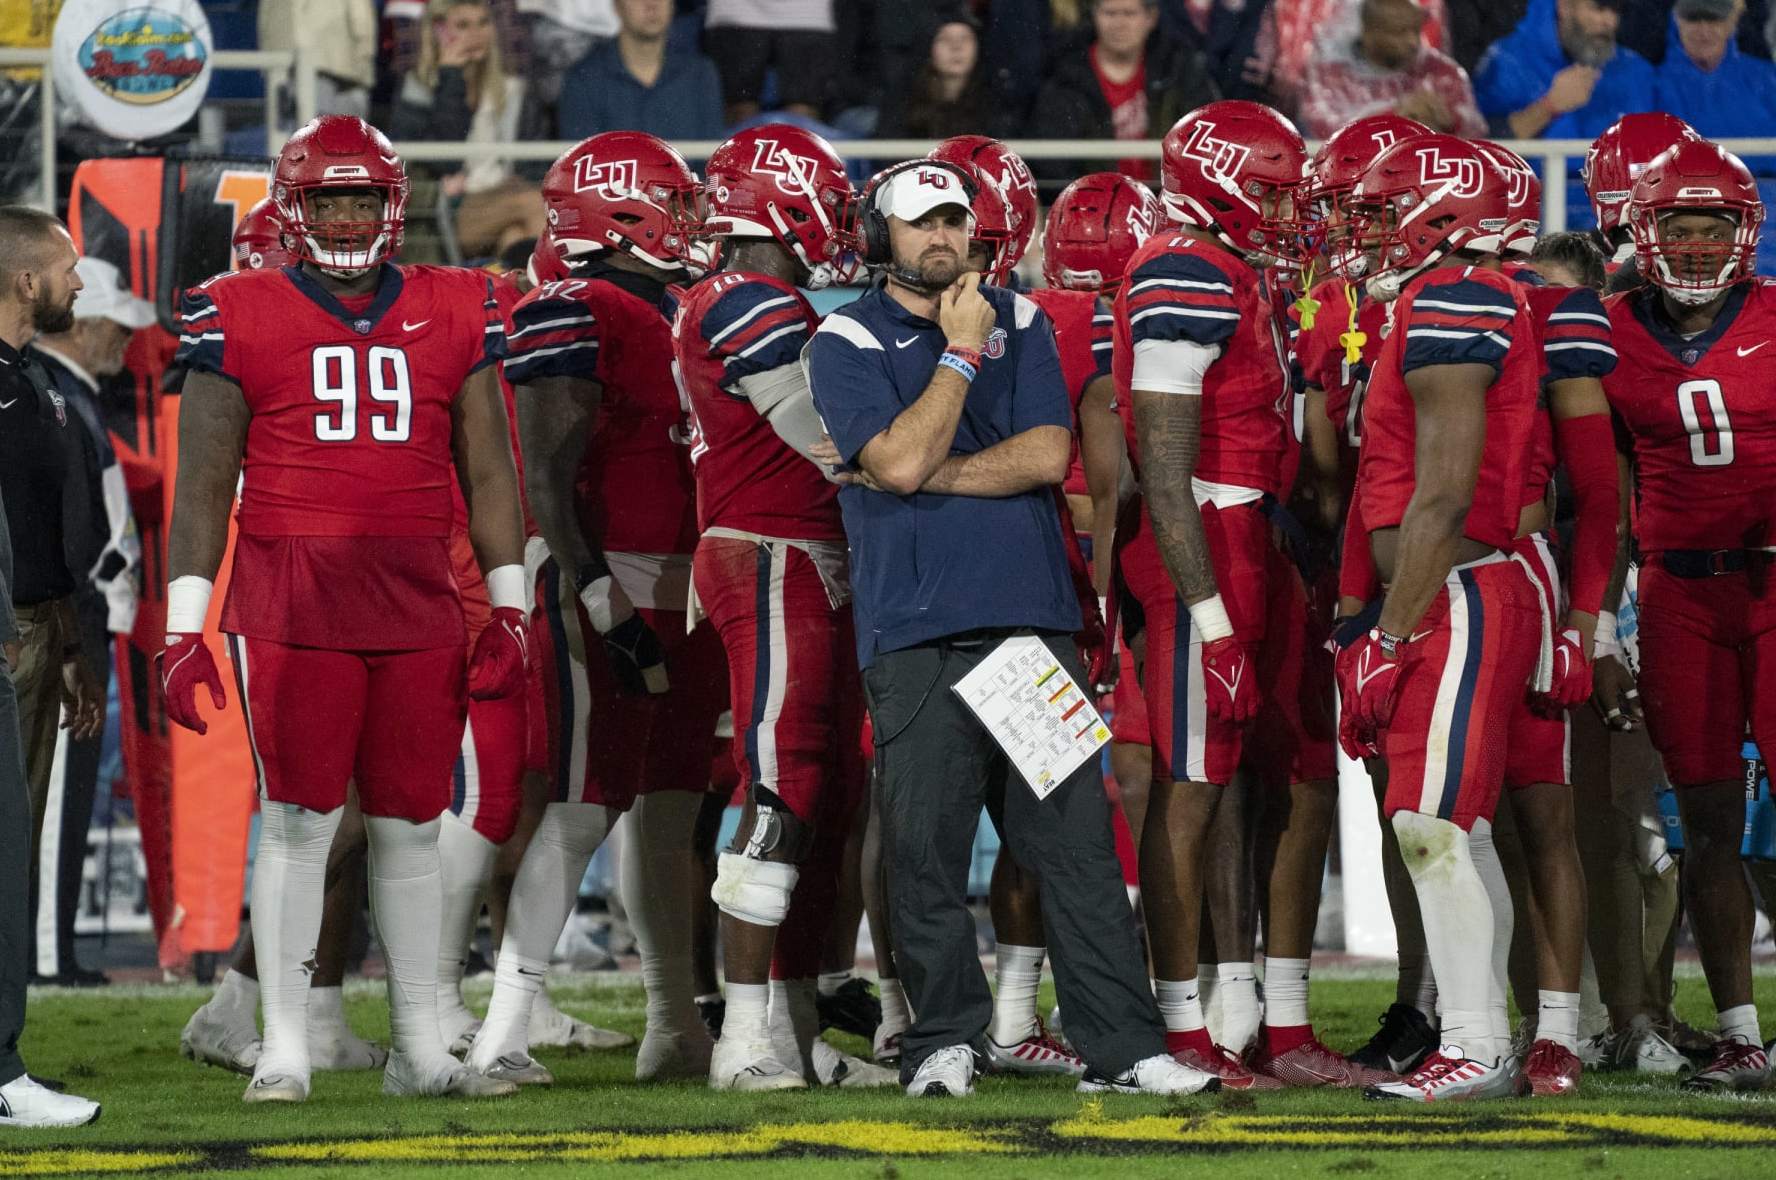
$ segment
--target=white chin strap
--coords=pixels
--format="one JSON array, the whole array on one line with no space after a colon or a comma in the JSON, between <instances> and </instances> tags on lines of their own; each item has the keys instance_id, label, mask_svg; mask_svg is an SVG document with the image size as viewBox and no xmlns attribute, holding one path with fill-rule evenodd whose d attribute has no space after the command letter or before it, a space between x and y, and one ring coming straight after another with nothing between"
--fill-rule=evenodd
<instances>
[{"instance_id":1,"label":"white chin strap","mask_svg":"<svg viewBox=\"0 0 1776 1180\"><path fill-rule=\"evenodd\" d=\"M304 239L309 251L309 257L320 271L330 277L345 279L352 278L378 266L387 255L390 235L386 232L379 233L364 250L340 251L324 249L311 231Z\"/></svg>"},{"instance_id":2,"label":"white chin strap","mask_svg":"<svg viewBox=\"0 0 1776 1180\"><path fill-rule=\"evenodd\" d=\"M1395 268L1384 270L1367 279L1364 286L1371 297L1381 302L1392 302L1415 277L1439 263L1447 252L1440 248L1431 252L1420 264L1407 269Z\"/></svg>"}]
</instances>

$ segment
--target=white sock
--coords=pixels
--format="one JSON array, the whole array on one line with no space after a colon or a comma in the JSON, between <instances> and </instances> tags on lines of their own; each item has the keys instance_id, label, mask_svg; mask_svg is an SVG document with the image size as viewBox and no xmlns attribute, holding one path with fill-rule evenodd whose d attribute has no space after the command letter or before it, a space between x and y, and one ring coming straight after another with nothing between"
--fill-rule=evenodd
<instances>
[{"instance_id":1,"label":"white sock","mask_svg":"<svg viewBox=\"0 0 1776 1180\"><path fill-rule=\"evenodd\" d=\"M996 949L995 994L990 1036L1000 1045L1013 1046L1035 1033L1037 1020L1037 1002L1045 947L1028 947L999 943Z\"/></svg>"},{"instance_id":2,"label":"white sock","mask_svg":"<svg viewBox=\"0 0 1776 1180\"><path fill-rule=\"evenodd\" d=\"M911 1019L910 1008L902 982L897 977L878 979L878 990L882 1006L882 1024L890 1033L903 1032L910 1027Z\"/></svg>"},{"instance_id":3,"label":"white sock","mask_svg":"<svg viewBox=\"0 0 1776 1180\"><path fill-rule=\"evenodd\" d=\"M695 1008L692 972L692 909L701 902L702 869L692 849L694 826L704 796L684 791L663 791L640 797L627 817L628 832L622 850L620 875L623 901L636 937L647 994L647 1031L668 1035L699 1034L704 1030Z\"/></svg>"},{"instance_id":4,"label":"white sock","mask_svg":"<svg viewBox=\"0 0 1776 1180\"><path fill-rule=\"evenodd\" d=\"M817 979L818 995L831 997L852 980L854 974L851 969L846 970L820 973Z\"/></svg>"},{"instance_id":5,"label":"white sock","mask_svg":"<svg viewBox=\"0 0 1776 1180\"><path fill-rule=\"evenodd\" d=\"M437 844L439 820L417 823L406 819L366 815L371 907L386 962L392 1050L433 1068L455 1068L439 1033L436 998L438 953L442 900Z\"/></svg>"},{"instance_id":6,"label":"white sock","mask_svg":"<svg viewBox=\"0 0 1776 1180\"><path fill-rule=\"evenodd\" d=\"M1736 1040L1753 1045L1762 1045L1757 1009L1753 1003L1718 1011L1719 1032L1723 1039Z\"/></svg>"},{"instance_id":7,"label":"white sock","mask_svg":"<svg viewBox=\"0 0 1776 1180\"><path fill-rule=\"evenodd\" d=\"M1267 955L1265 959L1264 992L1264 1023L1271 1028L1291 1028L1310 1024L1308 1007L1310 959L1274 957Z\"/></svg>"},{"instance_id":8,"label":"white sock","mask_svg":"<svg viewBox=\"0 0 1776 1180\"><path fill-rule=\"evenodd\" d=\"M462 999L461 985L485 889L498 847L448 811L440 817L439 850L442 891L437 1001L441 1038L447 1047L474 1024L475 1018Z\"/></svg>"},{"instance_id":9,"label":"white sock","mask_svg":"<svg viewBox=\"0 0 1776 1180\"><path fill-rule=\"evenodd\" d=\"M1219 1044L1225 1027L1223 1008L1218 976L1204 969L1212 965L1199 962L1198 973L1199 997L1205 1025L1212 1040Z\"/></svg>"},{"instance_id":10,"label":"white sock","mask_svg":"<svg viewBox=\"0 0 1776 1180\"><path fill-rule=\"evenodd\" d=\"M247 1024L256 1022L260 998L259 982L230 967L226 972L209 1002L210 1007L232 1013L244 1013Z\"/></svg>"},{"instance_id":11,"label":"white sock","mask_svg":"<svg viewBox=\"0 0 1776 1180\"><path fill-rule=\"evenodd\" d=\"M1428 954L1401 951L1399 955L1398 980L1396 1002L1413 1007L1434 1024L1437 1018L1438 996L1436 980Z\"/></svg>"},{"instance_id":12,"label":"white sock","mask_svg":"<svg viewBox=\"0 0 1776 1180\"><path fill-rule=\"evenodd\" d=\"M1168 1033L1193 1031L1205 1028L1197 979L1179 981L1155 980L1155 991L1157 1003Z\"/></svg>"},{"instance_id":13,"label":"white sock","mask_svg":"<svg viewBox=\"0 0 1776 1180\"><path fill-rule=\"evenodd\" d=\"M773 979L769 984L770 1000L768 1022L772 1047L777 1060L791 1071L799 1071L805 1079L813 1079L812 1044L821 1035L816 1000L816 982L812 979L786 980Z\"/></svg>"},{"instance_id":14,"label":"white sock","mask_svg":"<svg viewBox=\"0 0 1776 1180\"><path fill-rule=\"evenodd\" d=\"M1514 910L1507 880L1492 837L1492 827L1489 821L1477 818L1470 834L1470 853L1488 897L1492 916L1491 988L1488 999L1488 1010L1492 1025L1492 1034L1502 1051L1507 1051L1512 1039L1512 1030L1509 1017L1509 960L1514 922Z\"/></svg>"},{"instance_id":15,"label":"white sock","mask_svg":"<svg viewBox=\"0 0 1776 1180\"><path fill-rule=\"evenodd\" d=\"M528 1026L535 992L541 986L550 955L577 900L579 887L591 856L610 831L609 812L602 805L556 802L549 803L520 864L508 906L505 930L496 963L494 990L486 1017L466 1061L483 1073L504 1055L528 1052Z\"/></svg>"},{"instance_id":16,"label":"white sock","mask_svg":"<svg viewBox=\"0 0 1776 1180\"><path fill-rule=\"evenodd\" d=\"M729 982L725 984L726 1005L722 1026L722 1039L751 1043L769 1040L769 1012L770 984L746 984Z\"/></svg>"},{"instance_id":17,"label":"white sock","mask_svg":"<svg viewBox=\"0 0 1776 1180\"><path fill-rule=\"evenodd\" d=\"M252 883L252 923L265 1035L255 1077L286 1073L307 1080L310 1072L306 1015L311 981L309 964L314 960L321 923L328 853L343 814L343 807L322 814L291 804L267 801L261 804L261 830Z\"/></svg>"},{"instance_id":18,"label":"white sock","mask_svg":"<svg viewBox=\"0 0 1776 1180\"><path fill-rule=\"evenodd\" d=\"M1496 1042L1489 1005L1492 986L1493 920L1491 901L1471 855L1469 834L1450 821L1403 810L1391 817L1419 901L1429 955L1439 984L1443 1044L1458 1047L1466 1057L1491 1063L1502 1058L1503 1046Z\"/></svg>"},{"instance_id":19,"label":"white sock","mask_svg":"<svg viewBox=\"0 0 1776 1180\"><path fill-rule=\"evenodd\" d=\"M1580 1010L1580 994L1545 990L1538 990L1537 1039L1552 1041L1571 1052L1577 1053Z\"/></svg>"},{"instance_id":20,"label":"white sock","mask_svg":"<svg viewBox=\"0 0 1776 1180\"><path fill-rule=\"evenodd\" d=\"M1256 1038L1262 1018L1257 993L1257 978L1254 962L1219 962L1216 968L1217 990L1221 1011L1221 1036L1226 1039L1216 1041L1239 1053ZM1267 987L1266 1004L1270 1001Z\"/></svg>"},{"instance_id":21,"label":"white sock","mask_svg":"<svg viewBox=\"0 0 1776 1180\"><path fill-rule=\"evenodd\" d=\"M327 1033L353 1036L343 1010L343 996L342 987L337 985L330 987L311 986L307 1010L307 1026L311 1033Z\"/></svg>"}]
</instances>

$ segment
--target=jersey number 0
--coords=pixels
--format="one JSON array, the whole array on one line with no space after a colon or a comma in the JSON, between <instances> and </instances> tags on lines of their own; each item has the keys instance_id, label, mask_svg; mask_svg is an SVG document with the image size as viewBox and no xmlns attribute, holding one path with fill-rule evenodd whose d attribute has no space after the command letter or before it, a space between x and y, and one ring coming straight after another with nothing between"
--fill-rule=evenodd
<instances>
[{"instance_id":1,"label":"jersey number 0","mask_svg":"<svg viewBox=\"0 0 1776 1180\"><path fill-rule=\"evenodd\" d=\"M358 435L360 381L357 350L347 345L314 348L311 362L314 399L337 406L314 415L315 438L324 442L352 442ZM402 443L410 439L412 399L408 360L403 350L382 346L371 346L364 358L366 392L371 401L381 404L368 415L370 437L377 442Z\"/></svg>"}]
</instances>

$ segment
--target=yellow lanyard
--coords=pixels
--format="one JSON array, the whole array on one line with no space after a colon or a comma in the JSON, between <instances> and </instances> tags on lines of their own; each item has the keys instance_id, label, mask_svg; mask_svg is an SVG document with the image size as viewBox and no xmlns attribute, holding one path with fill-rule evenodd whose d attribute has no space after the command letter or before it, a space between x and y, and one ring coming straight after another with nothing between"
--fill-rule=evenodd
<instances>
[{"instance_id":1,"label":"yellow lanyard","mask_svg":"<svg viewBox=\"0 0 1776 1180\"><path fill-rule=\"evenodd\" d=\"M1345 350L1345 360L1348 365L1355 366L1361 362L1363 349L1367 342L1367 334L1357 329L1358 311L1358 294L1353 284L1347 281L1344 286L1349 312L1347 331L1340 335L1339 342Z\"/></svg>"}]
</instances>

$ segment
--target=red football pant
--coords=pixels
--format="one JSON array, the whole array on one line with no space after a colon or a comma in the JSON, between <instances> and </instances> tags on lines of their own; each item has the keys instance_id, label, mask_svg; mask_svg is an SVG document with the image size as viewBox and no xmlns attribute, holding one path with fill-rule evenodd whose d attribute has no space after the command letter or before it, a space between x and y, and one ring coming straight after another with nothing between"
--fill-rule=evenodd
<instances>
[{"instance_id":1,"label":"red football pant","mask_svg":"<svg viewBox=\"0 0 1776 1180\"><path fill-rule=\"evenodd\" d=\"M541 615L536 652L541 671L548 730L548 760L556 801L595 803L627 810L638 796L662 790L707 791L710 761L716 747L715 724L727 705L727 678L721 642L708 628L687 636L685 612L640 607L638 611L658 635L665 652L671 691L658 695L633 695L622 692L611 672L605 650L573 588L552 560L539 573L538 593Z\"/></svg>"},{"instance_id":2,"label":"red football pant","mask_svg":"<svg viewBox=\"0 0 1776 1180\"><path fill-rule=\"evenodd\" d=\"M461 746L453 771L450 812L493 844L503 844L514 832L521 806L522 785L528 742L528 700L524 697L470 701Z\"/></svg>"},{"instance_id":3,"label":"red football pant","mask_svg":"<svg viewBox=\"0 0 1776 1180\"><path fill-rule=\"evenodd\" d=\"M1531 709L1527 690L1520 698L1512 714L1505 766L1505 788L1515 790L1539 784L1570 785L1570 712L1561 709L1553 718ZM1518 539L1511 549L1540 590L1551 635L1564 630L1567 605L1559 569L1558 556L1548 531Z\"/></svg>"},{"instance_id":4,"label":"red football pant","mask_svg":"<svg viewBox=\"0 0 1776 1180\"><path fill-rule=\"evenodd\" d=\"M1247 765L1266 783L1277 786L1336 778L1336 740L1335 687L1331 654L1326 651L1323 634L1310 615L1306 585L1288 557L1274 542L1266 555L1266 635L1258 650L1256 667L1263 696L1254 731L1262 737L1246 750Z\"/></svg>"},{"instance_id":5,"label":"red football pant","mask_svg":"<svg viewBox=\"0 0 1776 1180\"><path fill-rule=\"evenodd\" d=\"M1638 588L1640 684L1649 731L1673 784L1680 787L1740 779L1744 771L1740 753L1747 723L1760 750L1776 750L1776 599L1772 566L1704 578L1682 578L1665 571L1655 556L1640 566Z\"/></svg>"},{"instance_id":6,"label":"red football pant","mask_svg":"<svg viewBox=\"0 0 1776 1180\"><path fill-rule=\"evenodd\" d=\"M467 711L466 652L460 643L440 648L392 652L360 652L298 647L234 634L228 638L262 799L324 812L344 806L348 783L355 782L365 815L429 822L451 802L452 766L461 747Z\"/></svg>"},{"instance_id":7,"label":"red football pant","mask_svg":"<svg viewBox=\"0 0 1776 1180\"><path fill-rule=\"evenodd\" d=\"M1512 716L1526 691L1540 651L1542 621L1538 597L1523 567L1500 554L1455 568L1419 622L1401 659L1396 703L1381 745L1390 772L1384 810L1388 817L1403 809L1448 820L1469 831L1476 819L1491 820L1501 791Z\"/></svg>"},{"instance_id":8,"label":"red football pant","mask_svg":"<svg viewBox=\"0 0 1776 1180\"><path fill-rule=\"evenodd\" d=\"M1117 681L1112 691L1112 706L1111 727L1113 740L1122 743L1149 746L1152 742L1142 687L1138 675L1132 650L1125 642L1118 652L1119 672Z\"/></svg>"}]
</instances>

